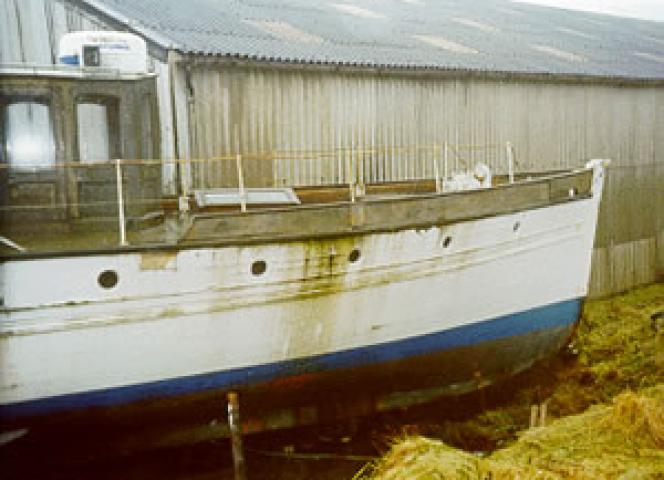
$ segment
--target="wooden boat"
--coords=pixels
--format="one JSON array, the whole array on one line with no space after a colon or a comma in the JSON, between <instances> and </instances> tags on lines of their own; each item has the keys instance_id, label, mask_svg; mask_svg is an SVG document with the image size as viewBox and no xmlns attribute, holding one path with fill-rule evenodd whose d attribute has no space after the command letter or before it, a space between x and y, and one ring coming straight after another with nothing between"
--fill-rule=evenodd
<instances>
[{"instance_id":1,"label":"wooden boat","mask_svg":"<svg viewBox=\"0 0 664 480\"><path fill-rule=\"evenodd\" d=\"M6 216L5 249L0 264L0 359L0 418L6 430L68 412L115 414L179 408L202 412L228 390L239 391L250 411L290 412L245 427L252 431L320 420L322 414L309 407L355 396L370 400L359 411L400 407L414 398L406 392L419 391L434 395L463 393L508 377L561 350L573 332L588 285L592 250L603 180L604 161L595 160L576 170L509 181L496 178L492 185L447 192L438 179L363 185L334 185L271 190L202 190L183 197L190 212L169 211L169 199L162 199L163 211L125 232L127 222L121 214L120 244L110 245L104 237L71 226L63 233L13 235L18 219ZM122 161L107 164L111 178L122 179ZM123 212L121 191L118 210Z\"/></svg>"}]
</instances>

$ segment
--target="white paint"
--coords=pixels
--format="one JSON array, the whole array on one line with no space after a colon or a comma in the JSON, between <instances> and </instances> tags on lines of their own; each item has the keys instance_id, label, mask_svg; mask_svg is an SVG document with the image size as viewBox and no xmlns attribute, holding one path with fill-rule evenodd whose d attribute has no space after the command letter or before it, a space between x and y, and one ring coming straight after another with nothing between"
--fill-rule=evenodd
<instances>
[{"instance_id":1,"label":"white paint","mask_svg":"<svg viewBox=\"0 0 664 480\"><path fill-rule=\"evenodd\" d=\"M382 343L435 332L586 295L602 177L598 167L593 198L525 212L442 227L371 235L344 240L292 243L176 251L175 258L163 258L163 269L154 268L159 258L146 259L138 253L6 262L0 266L0 277L4 278L5 311L0 314L0 349L4 358L0 377L0 404L51 396L135 384L304 357ZM118 271L120 281L116 288L106 291L97 284L97 275L106 268ZM259 258L267 262L268 269L261 277L250 274L251 263ZM352 247L362 251L360 261L350 264L346 259ZM330 251L338 255L328 271ZM453 238L448 248L443 245L447 236Z\"/></svg>"}]
</instances>

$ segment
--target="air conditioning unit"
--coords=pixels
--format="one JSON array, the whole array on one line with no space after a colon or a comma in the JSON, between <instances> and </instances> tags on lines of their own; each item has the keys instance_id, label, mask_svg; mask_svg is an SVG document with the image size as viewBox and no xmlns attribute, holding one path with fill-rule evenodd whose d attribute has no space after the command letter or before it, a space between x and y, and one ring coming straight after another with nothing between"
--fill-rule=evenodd
<instances>
[{"instance_id":1,"label":"air conditioning unit","mask_svg":"<svg viewBox=\"0 0 664 480\"><path fill-rule=\"evenodd\" d=\"M147 47L145 41L140 37L131 33L108 31L79 31L65 34L59 41L59 64L90 68L97 67L107 69L113 69L123 73L132 73L136 74L147 73L148 67Z\"/></svg>"}]
</instances>

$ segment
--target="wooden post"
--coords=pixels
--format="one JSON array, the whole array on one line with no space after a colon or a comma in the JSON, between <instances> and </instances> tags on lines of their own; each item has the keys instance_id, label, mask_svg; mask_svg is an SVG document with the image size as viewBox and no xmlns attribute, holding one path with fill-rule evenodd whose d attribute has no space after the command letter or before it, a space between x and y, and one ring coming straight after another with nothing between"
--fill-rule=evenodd
<instances>
[{"instance_id":1,"label":"wooden post","mask_svg":"<svg viewBox=\"0 0 664 480\"><path fill-rule=\"evenodd\" d=\"M542 427L546 426L546 422L548 405L548 400L541 403L531 405L530 419L530 423L529 427L532 428L538 427Z\"/></svg>"},{"instance_id":2,"label":"wooden post","mask_svg":"<svg viewBox=\"0 0 664 480\"><path fill-rule=\"evenodd\" d=\"M539 409L538 405L534 404L535 405L531 405L530 418L530 422L529 426L530 428L534 428L538 426Z\"/></svg>"},{"instance_id":3,"label":"wooden post","mask_svg":"<svg viewBox=\"0 0 664 480\"><path fill-rule=\"evenodd\" d=\"M126 228L123 193L123 183L121 165L121 159L115 159L117 201L118 207L119 238L120 236L119 244L122 246L127 246L128 244L126 236Z\"/></svg>"},{"instance_id":4,"label":"wooden post","mask_svg":"<svg viewBox=\"0 0 664 480\"><path fill-rule=\"evenodd\" d=\"M244 457L243 452L240 416L239 397L236 391L227 393L228 407L228 422L231 435L232 451L234 470L234 480L246 480L246 474Z\"/></svg>"},{"instance_id":5,"label":"wooden post","mask_svg":"<svg viewBox=\"0 0 664 480\"><path fill-rule=\"evenodd\" d=\"M548 404L548 400L540 404L539 409L539 426L541 427L545 427L546 425L547 411Z\"/></svg>"}]
</instances>

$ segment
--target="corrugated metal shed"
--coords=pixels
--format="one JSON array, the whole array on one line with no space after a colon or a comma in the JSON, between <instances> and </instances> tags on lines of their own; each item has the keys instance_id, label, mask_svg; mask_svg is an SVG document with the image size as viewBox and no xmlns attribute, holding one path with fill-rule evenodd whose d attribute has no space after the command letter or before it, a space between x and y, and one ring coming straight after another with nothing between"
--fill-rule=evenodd
<instances>
[{"instance_id":1,"label":"corrugated metal shed","mask_svg":"<svg viewBox=\"0 0 664 480\"><path fill-rule=\"evenodd\" d=\"M302 0L122 0L77 0L126 24L164 48L187 53L233 56L275 61L417 68L452 69L655 78L664 78L664 27L659 23L515 3L503 0L333 0L318 2Z\"/></svg>"}]
</instances>

